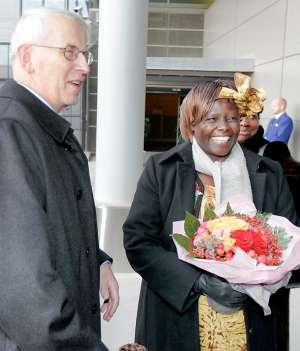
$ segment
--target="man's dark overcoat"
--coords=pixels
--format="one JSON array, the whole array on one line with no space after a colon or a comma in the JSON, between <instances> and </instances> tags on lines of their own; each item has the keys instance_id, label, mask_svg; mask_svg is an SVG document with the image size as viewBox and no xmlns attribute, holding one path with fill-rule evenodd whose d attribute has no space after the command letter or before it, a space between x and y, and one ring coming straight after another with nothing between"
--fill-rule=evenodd
<instances>
[{"instance_id":1,"label":"man's dark overcoat","mask_svg":"<svg viewBox=\"0 0 300 351\"><path fill-rule=\"evenodd\" d=\"M191 143L186 142L162 154L156 155L150 158L139 181L133 203L128 217L124 225L124 244L128 258L133 268L141 275L143 279L137 316L136 333L136 340L147 347L149 351L199 351L198 317L197 302L198 297L193 294L192 287L199 275L199 270L195 267L179 260L177 256L175 247L170 236L172 232L172 222L183 219L186 211L193 212L195 184L196 174L192 157ZM258 210L269 212L286 217L293 222L297 220L291 195L279 164L273 161L259 156L250 151L244 149L255 204ZM288 297L286 291L280 291L271 298L272 315L264 317L262 309L250 299L245 307L245 317L248 341L248 351L263 351L267 350L280 351L277 346L281 331L277 328L280 315L279 305Z\"/></svg>"},{"instance_id":2,"label":"man's dark overcoat","mask_svg":"<svg viewBox=\"0 0 300 351\"><path fill-rule=\"evenodd\" d=\"M45 351L108 350L100 341L99 285L99 265L110 257L98 249L96 216L89 176L87 160L72 132L69 123L55 113L29 91L13 81L7 81L0 90L0 265L0 350Z\"/></svg>"}]
</instances>

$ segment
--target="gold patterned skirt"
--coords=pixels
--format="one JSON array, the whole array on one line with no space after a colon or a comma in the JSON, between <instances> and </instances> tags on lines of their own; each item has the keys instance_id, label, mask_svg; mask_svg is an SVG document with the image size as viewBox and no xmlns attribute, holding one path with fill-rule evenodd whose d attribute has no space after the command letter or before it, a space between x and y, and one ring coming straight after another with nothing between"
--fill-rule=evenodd
<instances>
[{"instance_id":1,"label":"gold patterned skirt","mask_svg":"<svg viewBox=\"0 0 300 351\"><path fill-rule=\"evenodd\" d=\"M230 314L224 314L216 311L208 304L206 295L201 295L198 301L199 321L199 330L201 351L246 351L247 347L246 332L244 314L242 310L237 311Z\"/></svg>"}]
</instances>

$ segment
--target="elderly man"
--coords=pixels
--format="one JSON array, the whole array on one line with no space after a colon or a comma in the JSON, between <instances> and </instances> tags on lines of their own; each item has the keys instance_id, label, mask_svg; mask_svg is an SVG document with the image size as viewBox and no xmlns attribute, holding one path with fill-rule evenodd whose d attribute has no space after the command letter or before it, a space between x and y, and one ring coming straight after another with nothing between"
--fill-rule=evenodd
<instances>
[{"instance_id":1,"label":"elderly man","mask_svg":"<svg viewBox=\"0 0 300 351\"><path fill-rule=\"evenodd\" d=\"M293 130L293 121L291 117L286 113L287 102L284 98L280 97L272 101L272 109L274 116L269 122L264 138L270 142L275 141L281 141L288 144L289 139Z\"/></svg>"},{"instance_id":2,"label":"elderly man","mask_svg":"<svg viewBox=\"0 0 300 351\"><path fill-rule=\"evenodd\" d=\"M86 49L86 26L79 16L68 12L45 9L37 9L24 14L17 25L11 40L13 80L6 82L0 90L0 234L0 282L1 286L0 305L0 350L46 351L62 350L95 351L107 349L101 341L100 328L100 309L105 320L110 320L119 303L118 285L111 271L110 259L103 251L99 250L95 209L88 171L87 160L68 123L57 114L66 106L75 104L82 85L89 71L92 55ZM101 307L99 301L99 288L104 301Z\"/></svg>"}]
</instances>

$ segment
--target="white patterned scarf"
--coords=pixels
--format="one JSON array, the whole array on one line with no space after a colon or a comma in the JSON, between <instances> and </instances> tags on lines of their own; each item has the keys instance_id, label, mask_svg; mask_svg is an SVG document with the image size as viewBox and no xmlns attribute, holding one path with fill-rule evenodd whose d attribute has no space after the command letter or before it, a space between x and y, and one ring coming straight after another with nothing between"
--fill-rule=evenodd
<instances>
[{"instance_id":1,"label":"white patterned scarf","mask_svg":"<svg viewBox=\"0 0 300 351\"><path fill-rule=\"evenodd\" d=\"M252 201L253 201L251 186L245 158L242 149L238 143L235 144L227 158L222 161L213 161L201 148L193 136L192 147L192 151L195 168L198 172L212 176L214 181L216 196L216 206L218 206L232 196L242 194Z\"/></svg>"}]
</instances>

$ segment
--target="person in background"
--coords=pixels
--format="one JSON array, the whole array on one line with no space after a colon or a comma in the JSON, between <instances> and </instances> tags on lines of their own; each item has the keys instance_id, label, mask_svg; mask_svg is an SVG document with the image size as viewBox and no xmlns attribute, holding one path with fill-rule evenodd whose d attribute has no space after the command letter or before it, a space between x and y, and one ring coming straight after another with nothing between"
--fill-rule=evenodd
<instances>
[{"instance_id":1,"label":"person in background","mask_svg":"<svg viewBox=\"0 0 300 351\"><path fill-rule=\"evenodd\" d=\"M268 143L268 141L263 137L264 133L264 129L259 123L260 113L247 116L240 116L240 131L238 139L239 143L248 149L262 156L265 148Z\"/></svg>"},{"instance_id":2,"label":"person in background","mask_svg":"<svg viewBox=\"0 0 300 351\"><path fill-rule=\"evenodd\" d=\"M242 91L248 91L250 94L245 94L246 96L240 109L240 132L238 138L238 142L245 147L250 150L261 155L263 154L263 151L268 141L263 137L264 131L263 127L259 124L260 116L263 109L263 105L265 98L265 94L264 90L251 88L251 84L250 77L245 75L245 78L243 82ZM251 92L256 92L253 96Z\"/></svg>"},{"instance_id":3,"label":"person in background","mask_svg":"<svg viewBox=\"0 0 300 351\"><path fill-rule=\"evenodd\" d=\"M99 248L95 208L89 175L87 159L68 122L59 115L63 108L76 103L93 58L91 53L86 49L87 29L85 22L77 15L71 12L42 8L29 11L21 17L12 36L11 45L13 79L4 83L0 90L0 247L0 283L1 287L0 308L0 350L45 351L103 351L108 349L101 341L100 324L100 309L103 313L103 319L110 321L119 303L118 285L111 269L111 258ZM99 288L104 301L100 307Z\"/></svg>"},{"instance_id":4,"label":"person in background","mask_svg":"<svg viewBox=\"0 0 300 351\"><path fill-rule=\"evenodd\" d=\"M264 156L268 157L280 163L283 169L284 175L286 176L294 201L297 213L300 218L300 163L295 160L291 155L290 151L288 147L285 143L279 141L275 141L268 144L265 149Z\"/></svg>"},{"instance_id":5,"label":"person in background","mask_svg":"<svg viewBox=\"0 0 300 351\"><path fill-rule=\"evenodd\" d=\"M287 144L290 138L291 134L293 130L293 121L291 117L286 113L287 101L282 96L273 100L271 105L274 116L269 123L264 137L270 142L275 141L281 141Z\"/></svg>"},{"instance_id":6,"label":"person in background","mask_svg":"<svg viewBox=\"0 0 300 351\"><path fill-rule=\"evenodd\" d=\"M265 317L262 308L245 295L235 291L227 281L178 259L176 248L171 237L173 221L184 220L186 210L201 218L206 208L222 203L231 196L242 193L254 202L257 210L268 212L283 216L295 223L297 218L288 186L279 164L269 159L260 157L246 148L242 149L237 142L240 126L240 115L251 105L251 112L261 110L261 92L255 89L248 89L244 84L249 77L235 73L235 83L237 90L226 81L220 80L200 83L193 87L182 102L180 110L180 131L186 141L165 152L150 157L140 178L129 214L123 226L125 250L129 261L133 268L143 278L142 282L136 322L136 341L144 345L150 351L199 351L251 351L278 350L281 330L277 328L281 314L277 311L282 303L280 290L271 296L270 303L272 314ZM227 311L214 309L208 302L208 297L223 305Z\"/></svg>"}]
</instances>

